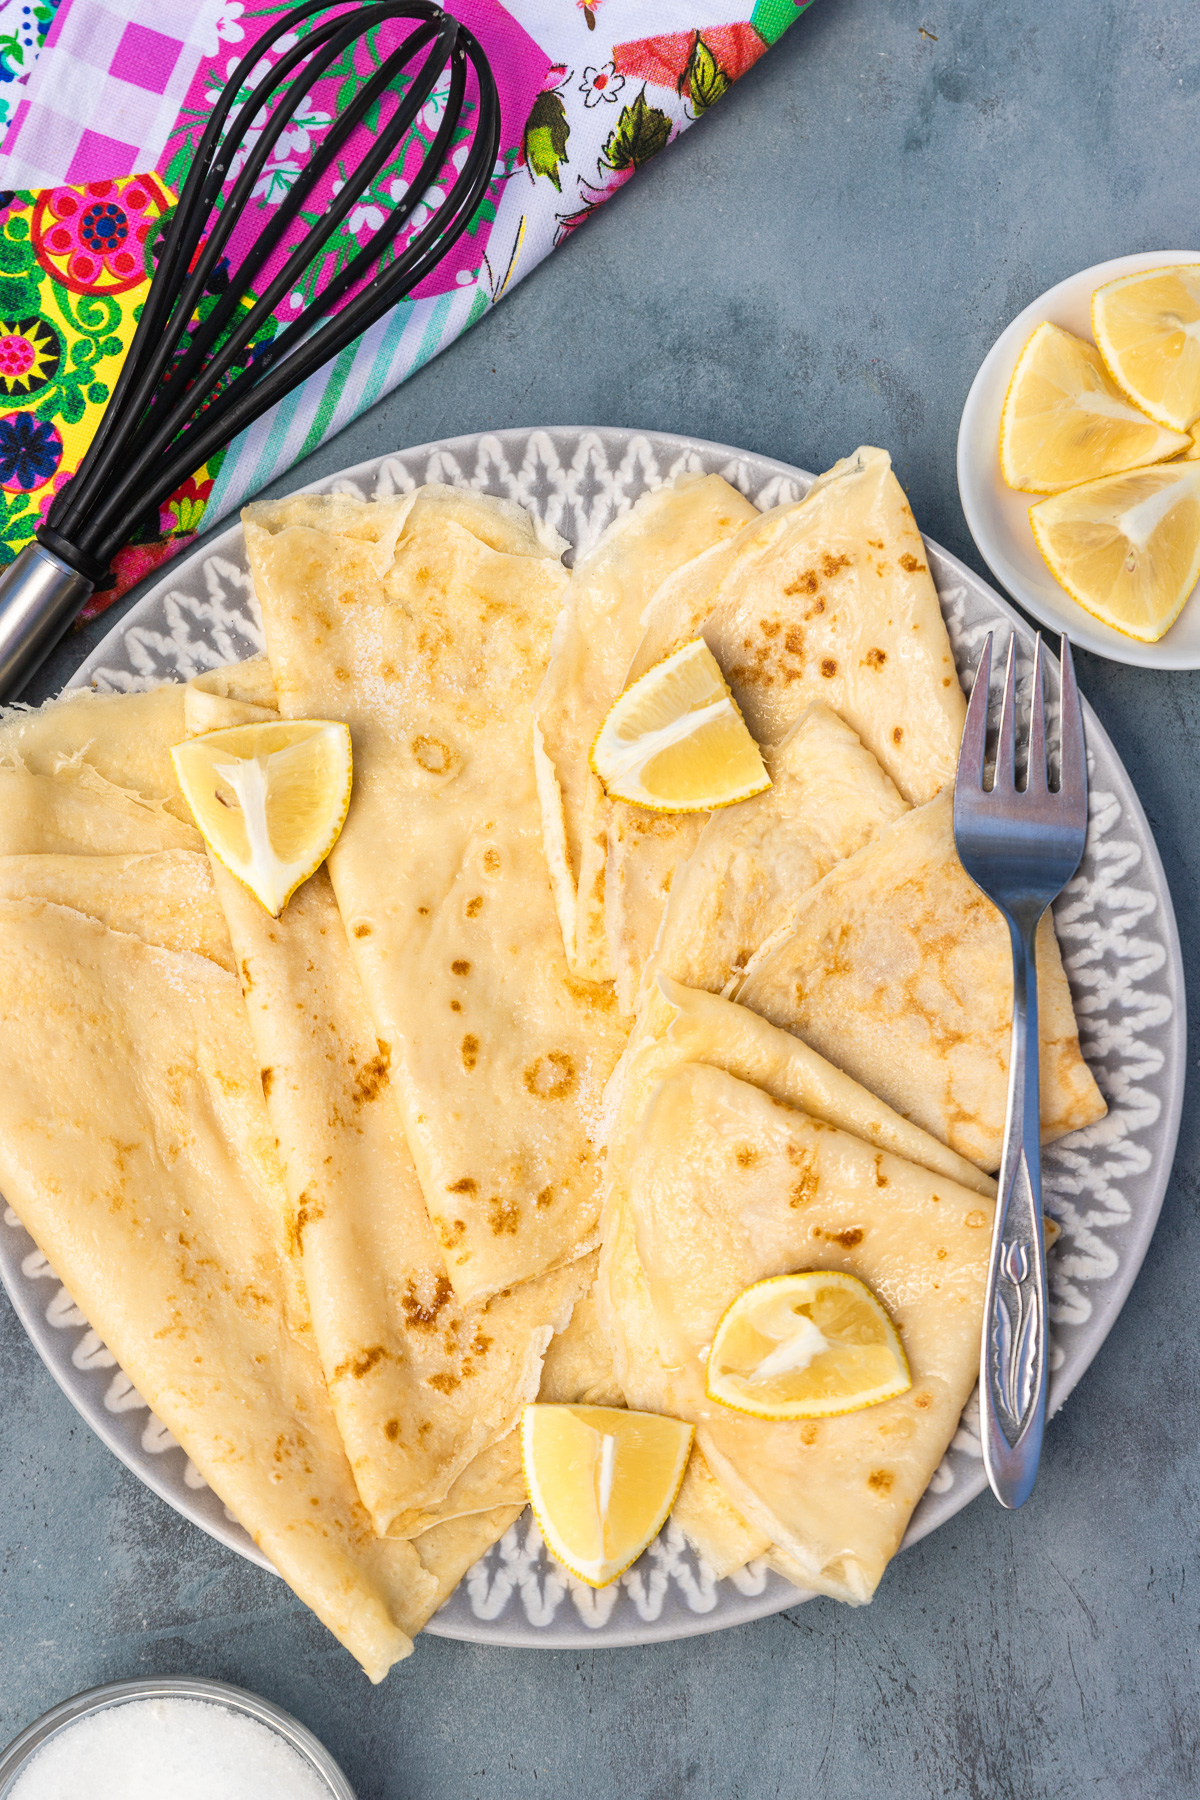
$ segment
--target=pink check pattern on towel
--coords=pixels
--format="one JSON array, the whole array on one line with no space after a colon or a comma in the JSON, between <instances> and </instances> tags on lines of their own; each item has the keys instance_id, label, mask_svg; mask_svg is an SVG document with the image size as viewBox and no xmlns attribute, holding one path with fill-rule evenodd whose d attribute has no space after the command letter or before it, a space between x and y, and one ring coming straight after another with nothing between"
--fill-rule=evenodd
<instances>
[{"instance_id":1,"label":"pink check pattern on towel","mask_svg":"<svg viewBox=\"0 0 1200 1800\"><path fill-rule=\"evenodd\" d=\"M63 183L77 185L155 168L203 57L218 48L217 25L223 9L220 0L63 0L47 37L33 82L18 105L4 145L5 183L11 187L32 188Z\"/></svg>"}]
</instances>

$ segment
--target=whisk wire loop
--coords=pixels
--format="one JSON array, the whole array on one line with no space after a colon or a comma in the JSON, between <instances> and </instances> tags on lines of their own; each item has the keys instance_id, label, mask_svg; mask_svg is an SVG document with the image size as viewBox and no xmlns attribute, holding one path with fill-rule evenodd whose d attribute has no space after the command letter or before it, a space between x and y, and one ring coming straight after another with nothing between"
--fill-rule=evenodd
<instances>
[{"instance_id":1,"label":"whisk wire loop","mask_svg":"<svg viewBox=\"0 0 1200 1800\"><path fill-rule=\"evenodd\" d=\"M356 338L429 273L467 227L488 187L500 143L499 100L487 60L473 35L428 0L375 0L317 23L246 90L277 38L328 8L329 0L312 0L279 19L242 57L213 110L169 225L141 319L99 430L77 475L56 499L38 535L46 546L95 581L138 520L220 447ZM335 121L273 215L201 318L200 305L268 161L295 114L298 98L362 36L389 20L415 22ZM443 79L448 82L440 122L399 202L338 273L318 289L302 314L259 345L253 341L393 158ZM301 212L354 134L404 74L408 79L385 126L376 124L371 145L315 220ZM470 143L460 169L399 253L393 247L445 167L467 98L468 68L474 71L479 98ZM307 228L259 295L252 286L299 220Z\"/></svg>"}]
</instances>

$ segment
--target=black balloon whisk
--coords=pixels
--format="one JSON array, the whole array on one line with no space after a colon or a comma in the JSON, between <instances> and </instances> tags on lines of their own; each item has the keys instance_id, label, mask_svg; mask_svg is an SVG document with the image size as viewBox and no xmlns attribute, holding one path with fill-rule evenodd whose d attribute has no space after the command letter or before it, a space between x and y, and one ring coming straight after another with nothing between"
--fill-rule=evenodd
<instances>
[{"instance_id":1,"label":"black balloon whisk","mask_svg":"<svg viewBox=\"0 0 1200 1800\"><path fill-rule=\"evenodd\" d=\"M213 109L175 209L159 241L157 264L131 346L92 443L76 474L58 493L32 541L0 575L0 699L15 694L61 636L138 525L214 453L364 332L431 272L468 226L491 182L500 140L500 109L494 78L475 36L429 0L374 0L334 12L328 0L312 0L281 16L241 59ZM389 20L413 25L333 120L319 147L233 267L225 254L276 144L295 123L314 82ZM445 96L436 131L400 199L346 264L320 286L295 319L270 335L272 317L406 144L420 112L438 92ZM335 194L315 215L302 211L358 132L355 161ZM440 182L466 125L470 146L454 179ZM262 59L278 39L316 21L268 67ZM278 251L284 260L259 293L255 285ZM431 209L429 219L410 229L421 207Z\"/></svg>"}]
</instances>

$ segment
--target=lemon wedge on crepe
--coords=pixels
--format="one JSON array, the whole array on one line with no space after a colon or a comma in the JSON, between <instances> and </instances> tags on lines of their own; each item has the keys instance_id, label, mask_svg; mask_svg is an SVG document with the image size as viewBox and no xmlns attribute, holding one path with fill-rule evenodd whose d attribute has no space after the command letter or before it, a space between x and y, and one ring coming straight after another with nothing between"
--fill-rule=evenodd
<instances>
[{"instance_id":1,"label":"lemon wedge on crepe","mask_svg":"<svg viewBox=\"0 0 1200 1800\"><path fill-rule=\"evenodd\" d=\"M1165 429L1136 407L1112 381L1095 348L1057 326L1045 321L1034 331L1018 359L1005 400L1000 427L1000 455L1002 474L1009 487L1036 493L1053 493L1103 475L1164 460L1191 446L1186 434Z\"/></svg>"},{"instance_id":2,"label":"lemon wedge on crepe","mask_svg":"<svg viewBox=\"0 0 1200 1800\"><path fill-rule=\"evenodd\" d=\"M1162 637L1178 615L1200 575L1200 462L1187 459L1099 479L1039 502L1030 509L1030 521L1037 546L1053 575L1072 597L1090 613L1126 635L1150 643Z\"/></svg>"},{"instance_id":3,"label":"lemon wedge on crepe","mask_svg":"<svg viewBox=\"0 0 1200 1800\"><path fill-rule=\"evenodd\" d=\"M589 762L610 796L661 812L699 812L722 808L759 793L771 785L759 748L750 734L718 664L704 640L696 638L665 658L630 686L608 712L593 745Z\"/></svg>"},{"instance_id":4,"label":"lemon wedge on crepe","mask_svg":"<svg viewBox=\"0 0 1200 1800\"><path fill-rule=\"evenodd\" d=\"M1163 426L1183 432L1200 417L1200 263L1161 268L1130 274L1100 286L1093 294L1091 311L1094 338L1106 365L1117 383L1143 411Z\"/></svg>"},{"instance_id":5,"label":"lemon wedge on crepe","mask_svg":"<svg viewBox=\"0 0 1200 1800\"><path fill-rule=\"evenodd\" d=\"M911 1387L911 1375L896 1329L874 1292L856 1276L836 1271L810 1271L767 1278L744 1290L723 1314L708 1356L707 1392L711 1400L765 1420L815 1419L856 1411L902 1394Z\"/></svg>"},{"instance_id":6,"label":"lemon wedge on crepe","mask_svg":"<svg viewBox=\"0 0 1200 1800\"><path fill-rule=\"evenodd\" d=\"M693 1427L666 1416L589 1405L529 1404L522 1416L522 1453L528 1497L546 1545L557 1560L586 1584L598 1588L609 1584L631 1565L659 1532L677 1497L690 1453Z\"/></svg>"},{"instance_id":7,"label":"lemon wedge on crepe","mask_svg":"<svg viewBox=\"0 0 1200 1800\"><path fill-rule=\"evenodd\" d=\"M218 860L249 888L272 915L278 917L295 889L316 871L337 840L348 811L352 779L351 735L345 724L315 720L279 720L226 728L198 736L174 747L171 753L180 786L206 843Z\"/></svg>"}]
</instances>

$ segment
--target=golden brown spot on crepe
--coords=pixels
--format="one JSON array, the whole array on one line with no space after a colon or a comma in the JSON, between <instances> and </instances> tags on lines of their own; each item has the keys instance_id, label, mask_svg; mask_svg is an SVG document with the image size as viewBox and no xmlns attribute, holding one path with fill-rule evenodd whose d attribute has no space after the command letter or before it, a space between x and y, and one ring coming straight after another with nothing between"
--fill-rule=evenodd
<instances>
[{"instance_id":1,"label":"golden brown spot on crepe","mask_svg":"<svg viewBox=\"0 0 1200 1800\"><path fill-rule=\"evenodd\" d=\"M881 549L885 546L883 540L867 540L869 546L877 549Z\"/></svg>"},{"instance_id":2,"label":"golden brown spot on crepe","mask_svg":"<svg viewBox=\"0 0 1200 1800\"><path fill-rule=\"evenodd\" d=\"M243 959L241 966L242 984L244 993L249 993L253 986L253 982L249 968L248 961Z\"/></svg>"},{"instance_id":3,"label":"golden brown spot on crepe","mask_svg":"<svg viewBox=\"0 0 1200 1800\"><path fill-rule=\"evenodd\" d=\"M482 865L485 871L490 874L494 874L498 872L501 866L501 855L495 848L489 848L483 852Z\"/></svg>"},{"instance_id":4,"label":"golden brown spot on crepe","mask_svg":"<svg viewBox=\"0 0 1200 1800\"><path fill-rule=\"evenodd\" d=\"M462 1003L456 999L449 1001L449 1009L457 1013L462 1013Z\"/></svg>"},{"instance_id":5,"label":"golden brown spot on crepe","mask_svg":"<svg viewBox=\"0 0 1200 1800\"><path fill-rule=\"evenodd\" d=\"M974 1210L965 1215L963 1223L967 1227L973 1229L982 1228L987 1222L986 1214L982 1211Z\"/></svg>"},{"instance_id":6,"label":"golden brown spot on crepe","mask_svg":"<svg viewBox=\"0 0 1200 1800\"><path fill-rule=\"evenodd\" d=\"M806 1421L801 1425L800 1436L802 1443L809 1446L816 1444L819 1438L819 1425L813 1421Z\"/></svg>"},{"instance_id":7,"label":"golden brown spot on crepe","mask_svg":"<svg viewBox=\"0 0 1200 1800\"><path fill-rule=\"evenodd\" d=\"M796 1165L798 1172L797 1179L790 1190L789 1203L792 1208L797 1210L806 1206L816 1197L819 1187L819 1177L814 1153L810 1150L803 1150L799 1156L792 1157L791 1152L797 1146L789 1146L789 1158ZM815 1235L821 1235L818 1228Z\"/></svg>"},{"instance_id":8,"label":"golden brown spot on crepe","mask_svg":"<svg viewBox=\"0 0 1200 1800\"><path fill-rule=\"evenodd\" d=\"M935 1253L937 1260L945 1260L949 1254L947 1248L943 1246L937 1246Z\"/></svg>"},{"instance_id":9,"label":"golden brown spot on crepe","mask_svg":"<svg viewBox=\"0 0 1200 1800\"><path fill-rule=\"evenodd\" d=\"M900 726L895 726L891 734L893 743L898 746L902 743L903 737L903 730Z\"/></svg>"},{"instance_id":10,"label":"golden brown spot on crepe","mask_svg":"<svg viewBox=\"0 0 1200 1800\"><path fill-rule=\"evenodd\" d=\"M375 1098L388 1085L390 1065L390 1045L384 1041L377 1039L377 1055L361 1067L356 1074L353 1097L355 1106L359 1106Z\"/></svg>"},{"instance_id":11,"label":"golden brown spot on crepe","mask_svg":"<svg viewBox=\"0 0 1200 1800\"><path fill-rule=\"evenodd\" d=\"M822 676L827 679L832 679L838 674L838 665L835 659L831 658L823 658L820 664L820 672Z\"/></svg>"},{"instance_id":12,"label":"golden brown spot on crepe","mask_svg":"<svg viewBox=\"0 0 1200 1800\"><path fill-rule=\"evenodd\" d=\"M301 1193L294 1215L288 1224L287 1235L287 1246L289 1254L296 1255L303 1254L303 1234L308 1225L324 1217L324 1208L306 1189Z\"/></svg>"},{"instance_id":13,"label":"golden brown spot on crepe","mask_svg":"<svg viewBox=\"0 0 1200 1800\"><path fill-rule=\"evenodd\" d=\"M777 620L765 620L760 620L760 628L765 636L769 638L776 636L781 629L781 621Z\"/></svg>"},{"instance_id":14,"label":"golden brown spot on crepe","mask_svg":"<svg viewBox=\"0 0 1200 1800\"><path fill-rule=\"evenodd\" d=\"M411 1278L407 1282L405 1291L401 1297L401 1303L407 1324L413 1328L431 1328L435 1326L439 1313L451 1301L453 1294L452 1286L446 1274L439 1274L436 1279L432 1295L427 1301L422 1300Z\"/></svg>"},{"instance_id":15,"label":"golden brown spot on crepe","mask_svg":"<svg viewBox=\"0 0 1200 1800\"><path fill-rule=\"evenodd\" d=\"M942 682L943 687L947 687L951 686L951 677L944 677Z\"/></svg>"},{"instance_id":16,"label":"golden brown spot on crepe","mask_svg":"<svg viewBox=\"0 0 1200 1800\"><path fill-rule=\"evenodd\" d=\"M430 908L427 906L418 906L417 911L420 916L428 916L430 912Z\"/></svg>"},{"instance_id":17,"label":"golden brown spot on crepe","mask_svg":"<svg viewBox=\"0 0 1200 1800\"><path fill-rule=\"evenodd\" d=\"M401 1432L401 1427L399 1419L391 1419L386 1422L384 1428L385 1435L391 1442L395 1442L399 1439Z\"/></svg>"},{"instance_id":18,"label":"golden brown spot on crepe","mask_svg":"<svg viewBox=\"0 0 1200 1800\"><path fill-rule=\"evenodd\" d=\"M880 648L874 647L869 649L864 660L865 665L877 671L882 669L887 659L886 652Z\"/></svg>"},{"instance_id":19,"label":"golden brown spot on crepe","mask_svg":"<svg viewBox=\"0 0 1200 1800\"><path fill-rule=\"evenodd\" d=\"M881 1155L875 1156L875 1184L881 1188L887 1186L889 1181L888 1177L882 1173L881 1162Z\"/></svg>"},{"instance_id":20,"label":"golden brown spot on crepe","mask_svg":"<svg viewBox=\"0 0 1200 1800\"><path fill-rule=\"evenodd\" d=\"M519 1207L515 1201L505 1201L499 1196L490 1196L488 1203L491 1213L489 1222L494 1236L517 1235L519 1229L520 1219Z\"/></svg>"},{"instance_id":21,"label":"golden brown spot on crepe","mask_svg":"<svg viewBox=\"0 0 1200 1800\"><path fill-rule=\"evenodd\" d=\"M481 1327L478 1327L470 1348L476 1355L484 1356L492 1344L493 1339L485 1335Z\"/></svg>"},{"instance_id":22,"label":"golden brown spot on crepe","mask_svg":"<svg viewBox=\"0 0 1200 1800\"><path fill-rule=\"evenodd\" d=\"M814 569L809 569L800 574L793 582L784 587L783 591L786 596L793 596L800 593L816 594L819 585L817 573Z\"/></svg>"},{"instance_id":23,"label":"golden brown spot on crepe","mask_svg":"<svg viewBox=\"0 0 1200 1800\"><path fill-rule=\"evenodd\" d=\"M845 554L834 556L827 552L822 555L822 572L826 579L830 579L842 569L850 566L851 558Z\"/></svg>"},{"instance_id":24,"label":"golden brown spot on crepe","mask_svg":"<svg viewBox=\"0 0 1200 1800\"><path fill-rule=\"evenodd\" d=\"M911 1404L919 1410L928 1410L933 1404L933 1396L928 1390L920 1389L911 1396Z\"/></svg>"},{"instance_id":25,"label":"golden brown spot on crepe","mask_svg":"<svg viewBox=\"0 0 1200 1800\"><path fill-rule=\"evenodd\" d=\"M553 1203L554 1195L553 1186L547 1186L538 1192L536 1199L536 1206L540 1209L548 1208Z\"/></svg>"},{"instance_id":26,"label":"golden brown spot on crepe","mask_svg":"<svg viewBox=\"0 0 1200 1800\"><path fill-rule=\"evenodd\" d=\"M828 1232L824 1234L829 1241L834 1242L847 1249L853 1248L862 1242L865 1234L863 1228L851 1227L838 1232Z\"/></svg>"},{"instance_id":27,"label":"golden brown spot on crepe","mask_svg":"<svg viewBox=\"0 0 1200 1800\"><path fill-rule=\"evenodd\" d=\"M750 1146L740 1146L736 1152L736 1160L740 1168L747 1168L753 1165L758 1159L759 1152Z\"/></svg>"},{"instance_id":28,"label":"golden brown spot on crepe","mask_svg":"<svg viewBox=\"0 0 1200 1800\"><path fill-rule=\"evenodd\" d=\"M428 1379L429 1385L441 1393L447 1396L457 1389L461 1381L461 1377L449 1372L431 1375Z\"/></svg>"},{"instance_id":29,"label":"golden brown spot on crepe","mask_svg":"<svg viewBox=\"0 0 1200 1800\"><path fill-rule=\"evenodd\" d=\"M473 1193L477 1191L478 1184L473 1178L463 1177L448 1186L447 1191L454 1193Z\"/></svg>"},{"instance_id":30,"label":"golden brown spot on crepe","mask_svg":"<svg viewBox=\"0 0 1200 1800\"><path fill-rule=\"evenodd\" d=\"M547 1100L558 1100L566 1097L576 1085L577 1077L573 1058L565 1052L551 1051L539 1057L522 1072L526 1088L533 1096Z\"/></svg>"},{"instance_id":31,"label":"golden brown spot on crepe","mask_svg":"<svg viewBox=\"0 0 1200 1800\"><path fill-rule=\"evenodd\" d=\"M350 1358L335 1367L332 1379L338 1380L349 1374L355 1379L361 1379L382 1361L388 1358L388 1353L383 1345L375 1345L355 1357Z\"/></svg>"},{"instance_id":32,"label":"golden brown spot on crepe","mask_svg":"<svg viewBox=\"0 0 1200 1800\"><path fill-rule=\"evenodd\" d=\"M353 935L360 939L368 937L372 934L372 928L370 924L365 922L360 922L353 927Z\"/></svg>"},{"instance_id":33,"label":"golden brown spot on crepe","mask_svg":"<svg viewBox=\"0 0 1200 1800\"><path fill-rule=\"evenodd\" d=\"M271 1067L260 1069L260 1078L264 1099L269 1098L273 1083L274 1071Z\"/></svg>"},{"instance_id":34,"label":"golden brown spot on crepe","mask_svg":"<svg viewBox=\"0 0 1200 1800\"><path fill-rule=\"evenodd\" d=\"M449 1250L456 1248L464 1236L466 1229L465 1222L460 1219L454 1219L452 1226L443 1220L434 1220L440 1241L444 1249Z\"/></svg>"},{"instance_id":35,"label":"golden brown spot on crepe","mask_svg":"<svg viewBox=\"0 0 1200 1800\"><path fill-rule=\"evenodd\" d=\"M339 666L334 668L334 676L338 681L346 682L350 680L351 676L349 671Z\"/></svg>"},{"instance_id":36,"label":"golden brown spot on crepe","mask_svg":"<svg viewBox=\"0 0 1200 1800\"><path fill-rule=\"evenodd\" d=\"M563 983L567 991L574 999L582 1001L602 1011L611 1012L615 1010L616 1002L614 991L610 983L601 984L577 978L567 972L562 975ZM603 872L601 872L600 885L603 886Z\"/></svg>"},{"instance_id":37,"label":"golden brown spot on crepe","mask_svg":"<svg viewBox=\"0 0 1200 1800\"><path fill-rule=\"evenodd\" d=\"M419 735L413 739L411 747L414 758L420 768L429 773L439 775L448 772L454 761L454 753L448 745L429 736Z\"/></svg>"},{"instance_id":38,"label":"golden brown spot on crepe","mask_svg":"<svg viewBox=\"0 0 1200 1800\"><path fill-rule=\"evenodd\" d=\"M480 1045L477 1037L472 1034L468 1034L463 1037L460 1051L462 1063L465 1070L469 1071L474 1069L477 1063Z\"/></svg>"},{"instance_id":39,"label":"golden brown spot on crepe","mask_svg":"<svg viewBox=\"0 0 1200 1800\"><path fill-rule=\"evenodd\" d=\"M465 976L469 974L471 969L471 965L469 961L461 959L452 960L451 969L453 974L460 976Z\"/></svg>"},{"instance_id":40,"label":"golden brown spot on crepe","mask_svg":"<svg viewBox=\"0 0 1200 1800\"><path fill-rule=\"evenodd\" d=\"M465 910L467 918L473 918L477 916L482 909L483 903L483 896L474 896L467 903Z\"/></svg>"},{"instance_id":41,"label":"golden brown spot on crepe","mask_svg":"<svg viewBox=\"0 0 1200 1800\"><path fill-rule=\"evenodd\" d=\"M906 553L899 558L901 568L910 573L924 572L926 566L917 557L910 553Z\"/></svg>"},{"instance_id":42,"label":"golden brown spot on crepe","mask_svg":"<svg viewBox=\"0 0 1200 1800\"><path fill-rule=\"evenodd\" d=\"M884 1469L874 1470L868 1477L867 1484L873 1491L882 1495L888 1494L894 1484L894 1473Z\"/></svg>"}]
</instances>

